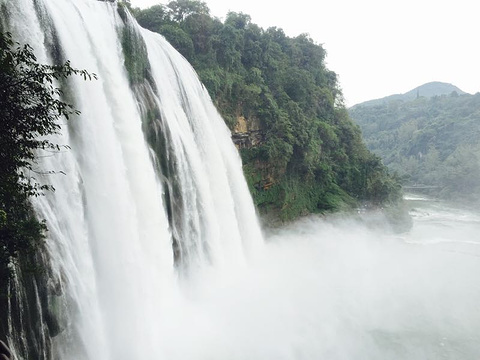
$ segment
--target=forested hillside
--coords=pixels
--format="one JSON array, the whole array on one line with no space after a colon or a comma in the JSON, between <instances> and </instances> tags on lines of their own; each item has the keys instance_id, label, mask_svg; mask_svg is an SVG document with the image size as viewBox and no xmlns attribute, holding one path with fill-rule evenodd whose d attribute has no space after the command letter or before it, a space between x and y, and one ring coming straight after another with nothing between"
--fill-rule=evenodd
<instances>
[{"instance_id":1,"label":"forested hillside","mask_svg":"<svg viewBox=\"0 0 480 360\"><path fill-rule=\"evenodd\" d=\"M466 94L460 95L455 91L449 95L435 96L430 98L422 97L408 101L395 100L371 106L360 104L350 109L351 116L361 127L369 149L381 157L388 166L402 176L406 185L429 188L430 192L445 198L459 200L480 201L480 93L473 95Z\"/></svg>"},{"instance_id":2,"label":"forested hillside","mask_svg":"<svg viewBox=\"0 0 480 360\"><path fill-rule=\"evenodd\" d=\"M442 82L429 82L413 89L405 93L401 94L396 94L388 96L383 98L366 101L360 104L362 107L380 105L389 103L393 101L409 101L414 100L419 97L430 98L436 96L449 95L455 92L459 95L466 94L462 90L455 86L451 84Z\"/></svg>"},{"instance_id":3,"label":"forested hillside","mask_svg":"<svg viewBox=\"0 0 480 360\"><path fill-rule=\"evenodd\" d=\"M159 5L144 10L132 9L141 26L164 35L170 43L186 57L196 70L233 134L233 139L239 148L243 161L245 174L256 204L261 212L273 212L285 221L307 213L338 209L344 206L352 206L361 201L384 203L398 199L399 185L389 174L379 158L368 151L363 142L359 128L352 122L344 105L336 74L325 67L326 50L304 34L291 38L278 28L263 29L253 23L247 14L230 12L223 22L211 16L205 2L181 0L170 2L167 6Z\"/></svg>"}]
</instances>

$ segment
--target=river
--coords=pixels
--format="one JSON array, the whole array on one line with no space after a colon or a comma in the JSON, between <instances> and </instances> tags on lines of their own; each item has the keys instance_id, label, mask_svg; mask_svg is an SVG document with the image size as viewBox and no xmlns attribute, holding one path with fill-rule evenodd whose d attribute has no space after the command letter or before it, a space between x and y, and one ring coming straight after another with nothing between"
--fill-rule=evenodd
<instances>
[{"instance_id":1,"label":"river","mask_svg":"<svg viewBox=\"0 0 480 360\"><path fill-rule=\"evenodd\" d=\"M480 356L480 214L420 196L408 195L406 199L414 222L410 232L399 234L387 231L384 226L371 226L371 222L345 217L309 217L267 235L267 244L263 252L242 272L204 273L183 288L203 321L190 322L191 336L181 340L191 345L180 358L245 359L394 359L423 360L427 359L478 360Z\"/></svg>"}]
</instances>

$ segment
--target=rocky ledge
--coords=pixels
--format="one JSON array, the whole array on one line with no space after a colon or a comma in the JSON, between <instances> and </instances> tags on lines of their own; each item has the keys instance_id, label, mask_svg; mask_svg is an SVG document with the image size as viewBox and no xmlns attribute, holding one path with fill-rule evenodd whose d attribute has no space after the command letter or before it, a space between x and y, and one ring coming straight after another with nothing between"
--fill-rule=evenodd
<instances>
[{"instance_id":1,"label":"rocky ledge","mask_svg":"<svg viewBox=\"0 0 480 360\"><path fill-rule=\"evenodd\" d=\"M263 131L260 126L259 121L255 119L248 119L242 116L237 117L237 122L232 132L232 139L234 143L238 149L247 148L251 148L257 146L261 144L265 141L265 135Z\"/></svg>"}]
</instances>

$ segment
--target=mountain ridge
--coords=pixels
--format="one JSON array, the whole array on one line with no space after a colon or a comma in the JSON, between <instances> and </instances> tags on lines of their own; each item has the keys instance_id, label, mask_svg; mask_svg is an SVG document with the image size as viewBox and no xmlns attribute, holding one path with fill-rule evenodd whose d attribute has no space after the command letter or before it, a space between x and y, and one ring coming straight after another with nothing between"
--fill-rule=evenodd
<instances>
[{"instance_id":1,"label":"mountain ridge","mask_svg":"<svg viewBox=\"0 0 480 360\"><path fill-rule=\"evenodd\" d=\"M371 102L350 108L349 115L360 127L368 148L382 158L383 162L392 171L397 173L403 180L404 185L430 188L429 194L450 200L480 203L480 122L480 92L473 95L466 93L459 94L456 90L447 95L433 95L429 97L419 95L429 87L421 86L405 94L416 94L409 100L391 100L387 97L372 106Z\"/></svg>"},{"instance_id":2,"label":"mountain ridge","mask_svg":"<svg viewBox=\"0 0 480 360\"><path fill-rule=\"evenodd\" d=\"M351 107L352 108L359 106L374 106L389 103L395 101L410 101L420 97L430 98L436 96L449 95L455 92L459 95L468 94L456 86L452 84L438 81L432 81L434 82L429 82L416 87L404 93L400 94L394 94L386 96L381 98L369 100L359 103Z\"/></svg>"}]
</instances>

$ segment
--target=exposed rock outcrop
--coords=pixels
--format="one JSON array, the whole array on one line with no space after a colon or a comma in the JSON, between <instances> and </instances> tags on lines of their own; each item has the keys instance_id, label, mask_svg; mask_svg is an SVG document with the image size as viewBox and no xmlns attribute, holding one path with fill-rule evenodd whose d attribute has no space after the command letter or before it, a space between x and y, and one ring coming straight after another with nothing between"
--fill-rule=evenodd
<instances>
[{"instance_id":1,"label":"exposed rock outcrop","mask_svg":"<svg viewBox=\"0 0 480 360\"><path fill-rule=\"evenodd\" d=\"M257 119L253 118L248 119L243 116L239 116L233 130L232 135L232 139L235 145L238 149L245 148L251 148L257 146L261 144L265 141L265 135L261 128L259 121Z\"/></svg>"},{"instance_id":2,"label":"exposed rock outcrop","mask_svg":"<svg viewBox=\"0 0 480 360\"><path fill-rule=\"evenodd\" d=\"M0 340L0 360L10 360L12 359L11 355L12 356L10 351L7 346L4 342Z\"/></svg>"}]
</instances>

